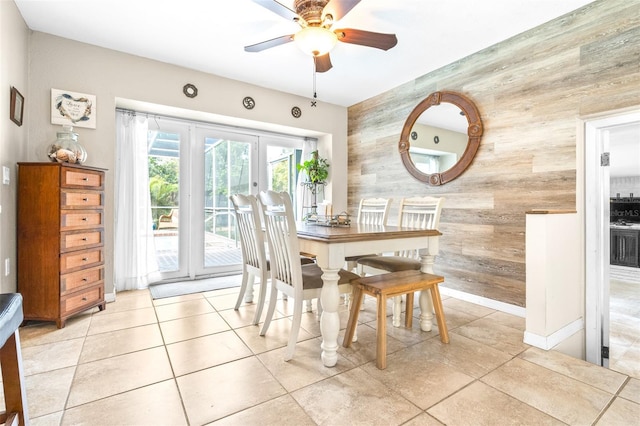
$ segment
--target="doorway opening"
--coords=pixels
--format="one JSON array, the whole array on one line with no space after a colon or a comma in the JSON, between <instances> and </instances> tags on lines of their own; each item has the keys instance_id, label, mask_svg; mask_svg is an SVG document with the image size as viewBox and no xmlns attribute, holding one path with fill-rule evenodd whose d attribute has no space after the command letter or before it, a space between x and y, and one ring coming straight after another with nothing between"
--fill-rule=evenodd
<instances>
[{"instance_id":1,"label":"doorway opening","mask_svg":"<svg viewBox=\"0 0 640 426\"><path fill-rule=\"evenodd\" d=\"M640 355L640 278L638 243L640 235L640 210L633 207L634 198L640 194L640 111L615 114L585 122L585 188L586 284L585 295L586 355L587 361L625 373L637 376L640 372L637 362L629 362L630 357Z\"/></svg>"}]
</instances>

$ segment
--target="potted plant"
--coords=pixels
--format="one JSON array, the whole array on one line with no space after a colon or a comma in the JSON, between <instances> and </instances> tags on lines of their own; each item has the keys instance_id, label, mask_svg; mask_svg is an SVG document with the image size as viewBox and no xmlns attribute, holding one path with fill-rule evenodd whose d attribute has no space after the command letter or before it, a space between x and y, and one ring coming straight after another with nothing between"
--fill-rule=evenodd
<instances>
[{"instance_id":1,"label":"potted plant","mask_svg":"<svg viewBox=\"0 0 640 426\"><path fill-rule=\"evenodd\" d=\"M315 184L324 184L328 176L328 169L329 165L327 160L320 157L317 150L312 152L312 158L303 162L302 164L298 164L297 167L298 171L303 171L307 174L308 178L308 182Z\"/></svg>"}]
</instances>

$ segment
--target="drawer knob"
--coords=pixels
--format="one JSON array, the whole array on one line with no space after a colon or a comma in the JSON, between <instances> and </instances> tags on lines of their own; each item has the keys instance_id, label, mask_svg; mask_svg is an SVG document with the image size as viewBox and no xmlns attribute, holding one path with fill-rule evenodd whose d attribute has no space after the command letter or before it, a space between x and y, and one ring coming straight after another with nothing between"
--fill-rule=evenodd
<instances>
[{"instance_id":1,"label":"drawer knob","mask_svg":"<svg viewBox=\"0 0 640 426\"><path fill-rule=\"evenodd\" d=\"M83 217L82 219L83 221L87 221L89 219L87 217Z\"/></svg>"},{"instance_id":2,"label":"drawer knob","mask_svg":"<svg viewBox=\"0 0 640 426\"><path fill-rule=\"evenodd\" d=\"M87 282L88 280L86 277L81 279L83 280L81 281Z\"/></svg>"},{"instance_id":3,"label":"drawer knob","mask_svg":"<svg viewBox=\"0 0 640 426\"><path fill-rule=\"evenodd\" d=\"M87 202L88 200L88 198L83 198L82 201Z\"/></svg>"},{"instance_id":4,"label":"drawer knob","mask_svg":"<svg viewBox=\"0 0 640 426\"><path fill-rule=\"evenodd\" d=\"M88 261L88 258L84 257L83 259L82 257L82 261L86 261L84 262Z\"/></svg>"},{"instance_id":5,"label":"drawer knob","mask_svg":"<svg viewBox=\"0 0 640 426\"><path fill-rule=\"evenodd\" d=\"M82 298L83 301L87 301L87 298L85 297Z\"/></svg>"},{"instance_id":6,"label":"drawer knob","mask_svg":"<svg viewBox=\"0 0 640 426\"><path fill-rule=\"evenodd\" d=\"M87 241L87 239L88 238L84 237L83 236L82 241Z\"/></svg>"},{"instance_id":7,"label":"drawer knob","mask_svg":"<svg viewBox=\"0 0 640 426\"><path fill-rule=\"evenodd\" d=\"M86 181L90 180L89 179L88 177L85 177L81 180Z\"/></svg>"}]
</instances>

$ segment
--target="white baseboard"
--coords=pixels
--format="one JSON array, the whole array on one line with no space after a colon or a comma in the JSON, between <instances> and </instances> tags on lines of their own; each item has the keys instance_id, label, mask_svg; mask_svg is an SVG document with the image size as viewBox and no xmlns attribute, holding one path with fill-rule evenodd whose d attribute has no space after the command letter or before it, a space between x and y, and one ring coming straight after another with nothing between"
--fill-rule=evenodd
<instances>
[{"instance_id":1,"label":"white baseboard","mask_svg":"<svg viewBox=\"0 0 640 426\"><path fill-rule=\"evenodd\" d=\"M449 288L443 286L439 286L440 292L442 294L472 303L493 309L520 317L525 318L526 316L526 308L498 301L480 296Z\"/></svg>"},{"instance_id":2,"label":"white baseboard","mask_svg":"<svg viewBox=\"0 0 640 426\"><path fill-rule=\"evenodd\" d=\"M115 292L111 293L105 293L105 301L108 303L115 302L116 298Z\"/></svg>"},{"instance_id":3,"label":"white baseboard","mask_svg":"<svg viewBox=\"0 0 640 426\"><path fill-rule=\"evenodd\" d=\"M562 328L548 336L542 336L526 331L524 334L524 343L546 350L550 350L565 340L584 328L584 318L579 318Z\"/></svg>"}]
</instances>

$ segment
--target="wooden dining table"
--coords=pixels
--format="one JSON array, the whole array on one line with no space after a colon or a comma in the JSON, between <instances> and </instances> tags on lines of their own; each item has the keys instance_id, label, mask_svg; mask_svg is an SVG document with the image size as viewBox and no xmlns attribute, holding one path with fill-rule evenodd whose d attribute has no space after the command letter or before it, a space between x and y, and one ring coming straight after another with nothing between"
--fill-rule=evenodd
<instances>
[{"instance_id":1,"label":"wooden dining table","mask_svg":"<svg viewBox=\"0 0 640 426\"><path fill-rule=\"evenodd\" d=\"M410 249L419 249L423 272L433 273L433 264L439 249L439 238L442 234L437 230L428 230L402 227L352 224L348 226L325 226L312 222L298 222L297 229L300 251L314 254L318 265L323 270L321 300L323 310L321 318L322 349L321 360L326 367L336 366L340 322L338 312L340 297L338 286L339 270L344 267L345 257ZM431 331L433 312L432 303L428 292L421 292L419 303L421 311L420 320L421 330Z\"/></svg>"}]
</instances>

